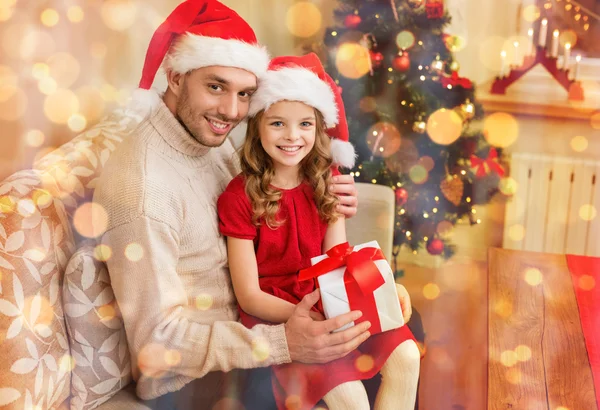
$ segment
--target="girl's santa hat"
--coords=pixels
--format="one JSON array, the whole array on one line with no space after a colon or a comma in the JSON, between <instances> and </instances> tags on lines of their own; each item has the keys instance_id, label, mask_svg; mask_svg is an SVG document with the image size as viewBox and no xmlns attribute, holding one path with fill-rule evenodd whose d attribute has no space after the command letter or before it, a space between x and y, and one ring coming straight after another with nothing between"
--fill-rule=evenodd
<instances>
[{"instance_id":1,"label":"girl's santa hat","mask_svg":"<svg viewBox=\"0 0 600 410\"><path fill-rule=\"evenodd\" d=\"M277 57L271 60L267 73L259 79L259 88L252 96L250 105L249 116L254 116L259 112L267 109L277 102L285 100L302 102L320 111L323 116L327 129L327 133L331 138L331 149L334 163L347 168L353 168L356 157L354 148L349 141L349 134L343 101L339 87L325 71L319 59L316 54L312 53L300 57L292 56Z\"/></svg>"},{"instance_id":2,"label":"girl's santa hat","mask_svg":"<svg viewBox=\"0 0 600 410\"><path fill-rule=\"evenodd\" d=\"M157 93L150 90L160 66L177 73L184 74L198 68L213 66L223 66L244 69L260 77L267 71L270 58L266 49L258 44L254 31L236 12L215 0L187 0L179 5L156 30L149 44L138 90L134 91L133 100L131 107L143 115L147 114L158 105L159 97Z\"/></svg>"}]
</instances>

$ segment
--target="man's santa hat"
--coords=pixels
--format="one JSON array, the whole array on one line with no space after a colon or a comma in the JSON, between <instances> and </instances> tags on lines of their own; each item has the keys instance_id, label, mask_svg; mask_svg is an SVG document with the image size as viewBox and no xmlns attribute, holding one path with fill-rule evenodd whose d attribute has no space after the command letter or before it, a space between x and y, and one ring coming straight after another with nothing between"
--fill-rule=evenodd
<instances>
[{"instance_id":1,"label":"man's santa hat","mask_svg":"<svg viewBox=\"0 0 600 410\"><path fill-rule=\"evenodd\" d=\"M261 111L266 110L272 105L280 101L299 101L317 109L323 115L328 134L331 138L331 150L334 163L347 168L353 168L356 157L353 145L349 141L349 134L344 105L339 87L325 71L319 59L316 54L312 53L300 57L292 56L277 57L271 60L267 73L259 79L259 88L251 97L249 116L254 116Z\"/></svg>"},{"instance_id":2,"label":"man's santa hat","mask_svg":"<svg viewBox=\"0 0 600 410\"><path fill-rule=\"evenodd\" d=\"M184 74L199 68L211 66L235 67L246 70L260 77L267 71L270 58L266 49L258 44L254 31L236 12L215 0L186 0L178 6L156 30L149 44L138 90L134 92L132 107L141 113L146 114L159 103L159 94L150 90L160 66L177 73Z\"/></svg>"}]
</instances>

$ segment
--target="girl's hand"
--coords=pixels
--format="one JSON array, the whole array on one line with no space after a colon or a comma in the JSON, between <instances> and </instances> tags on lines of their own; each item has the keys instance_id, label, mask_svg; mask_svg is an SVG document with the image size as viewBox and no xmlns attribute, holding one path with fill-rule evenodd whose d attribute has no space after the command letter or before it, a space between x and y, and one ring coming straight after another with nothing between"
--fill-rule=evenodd
<instances>
[{"instance_id":1,"label":"girl's hand","mask_svg":"<svg viewBox=\"0 0 600 410\"><path fill-rule=\"evenodd\" d=\"M356 214L358 202L356 189L354 179L351 175L338 175L333 177L331 192L337 196L340 202L336 210L347 218L353 217Z\"/></svg>"},{"instance_id":2,"label":"girl's hand","mask_svg":"<svg viewBox=\"0 0 600 410\"><path fill-rule=\"evenodd\" d=\"M309 312L309 316L315 321L324 321L325 319L325 317L319 312L312 310Z\"/></svg>"}]
</instances>

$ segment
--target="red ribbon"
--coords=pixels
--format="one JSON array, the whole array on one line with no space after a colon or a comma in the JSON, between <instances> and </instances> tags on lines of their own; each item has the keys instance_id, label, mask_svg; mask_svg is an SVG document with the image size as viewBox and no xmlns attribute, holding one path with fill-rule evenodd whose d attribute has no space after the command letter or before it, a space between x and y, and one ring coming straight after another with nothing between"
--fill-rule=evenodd
<instances>
[{"instance_id":1,"label":"red ribbon","mask_svg":"<svg viewBox=\"0 0 600 410\"><path fill-rule=\"evenodd\" d=\"M372 334L381 332L381 326L373 292L385 283L385 281L375 263L376 260L386 260L380 249L369 247L354 251L352 247L346 242L333 247L326 253L328 257L310 268L304 269L299 272L299 281L314 279L345 265L344 282L351 310L362 310L363 316L355 322L358 323L367 320L371 322L370 330Z\"/></svg>"},{"instance_id":2,"label":"red ribbon","mask_svg":"<svg viewBox=\"0 0 600 410\"><path fill-rule=\"evenodd\" d=\"M471 155L471 166L476 169L476 177L482 177L488 173L485 166L486 164L489 170L497 173L500 177L504 176L505 172L501 165L497 161L498 156L496 148L491 148L489 152L488 156L485 160L477 157L475 155Z\"/></svg>"},{"instance_id":3,"label":"red ribbon","mask_svg":"<svg viewBox=\"0 0 600 410\"><path fill-rule=\"evenodd\" d=\"M448 85L452 85L453 87L460 86L466 89L472 88L472 82L467 78L458 76L458 72L454 71L450 76L442 76L441 81L443 87L447 87Z\"/></svg>"}]
</instances>

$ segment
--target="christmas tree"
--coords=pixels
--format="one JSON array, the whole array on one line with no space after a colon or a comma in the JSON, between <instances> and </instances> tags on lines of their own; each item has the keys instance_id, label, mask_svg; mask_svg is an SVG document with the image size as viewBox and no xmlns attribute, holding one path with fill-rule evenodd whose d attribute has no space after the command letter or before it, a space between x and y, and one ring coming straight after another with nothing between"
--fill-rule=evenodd
<instances>
[{"instance_id":1,"label":"christmas tree","mask_svg":"<svg viewBox=\"0 0 600 410\"><path fill-rule=\"evenodd\" d=\"M415 252L424 247L430 254L451 257L456 249L447 236L459 219L466 218L473 224L480 223L472 206L487 203L496 192L504 171L499 162L500 150L489 145L481 128L483 109L476 101L474 85L468 79L460 77L458 64L452 53L460 46L461 38L443 32L451 20L441 0L340 0L335 14L338 25L326 29L324 46L316 50L326 63L330 74L341 87L349 123L351 139L359 155L356 167L351 170L357 181L388 185L396 191L396 213L394 253L398 253L403 245Z\"/></svg>"}]
</instances>

